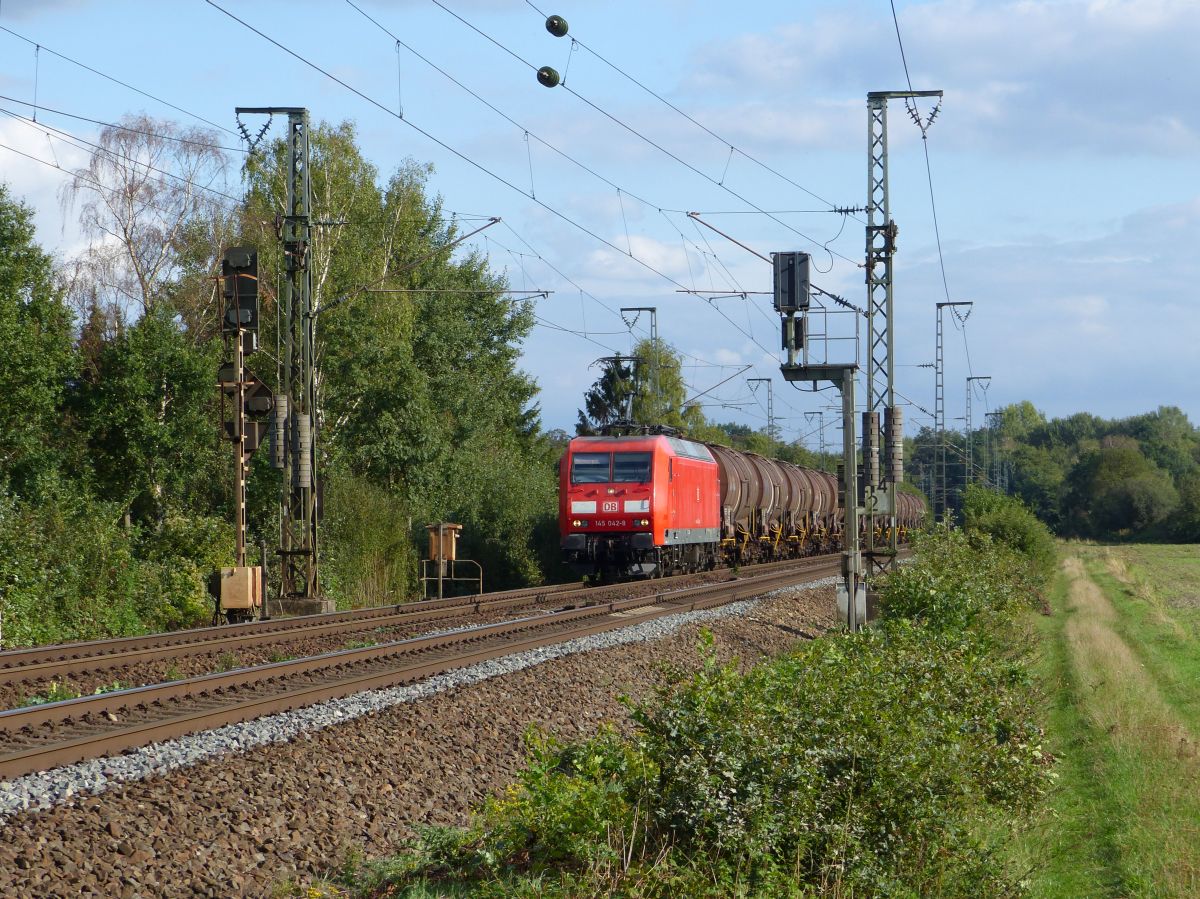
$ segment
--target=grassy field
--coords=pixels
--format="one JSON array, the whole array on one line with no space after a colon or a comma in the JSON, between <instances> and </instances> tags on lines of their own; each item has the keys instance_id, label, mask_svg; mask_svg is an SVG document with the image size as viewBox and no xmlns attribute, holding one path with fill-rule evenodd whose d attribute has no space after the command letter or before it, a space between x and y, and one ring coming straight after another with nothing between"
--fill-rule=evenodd
<instances>
[{"instance_id":1,"label":"grassy field","mask_svg":"<svg viewBox=\"0 0 1200 899\"><path fill-rule=\"evenodd\" d=\"M1069 544L1063 546L1062 568L1051 597L1052 614L1037 622L1044 636L1041 666L1047 688L1048 745L1058 758L1059 781L1043 820L1016 845L1017 859L1028 865L1033 895L1046 897L1137 896L1187 897L1200 895L1200 759L1197 754L1200 731L1200 546L1101 546Z\"/></svg>"}]
</instances>

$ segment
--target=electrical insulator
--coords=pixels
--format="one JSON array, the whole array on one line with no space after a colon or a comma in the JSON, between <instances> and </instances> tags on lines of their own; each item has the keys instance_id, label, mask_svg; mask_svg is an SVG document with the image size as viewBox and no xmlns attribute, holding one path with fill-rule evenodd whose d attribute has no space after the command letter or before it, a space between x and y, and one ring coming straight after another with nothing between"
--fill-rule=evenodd
<instances>
[{"instance_id":1,"label":"electrical insulator","mask_svg":"<svg viewBox=\"0 0 1200 899\"><path fill-rule=\"evenodd\" d=\"M543 66L537 70L537 81L547 88L552 88L558 86L561 80L559 73L553 68L549 66Z\"/></svg>"},{"instance_id":2,"label":"electrical insulator","mask_svg":"<svg viewBox=\"0 0 1200 899\"><path fill-rule=\"evenodd\" d=\"M902 407L894 406L885 409L885 413L888 447L888 466L889 480L898 484L903 480L903 416Z\"/></svg>"},{"instance_id":3,"label":"electrical insulator","mask_svg":"<svg viewBox=\"0 0 1200 899\"><path fill-rule=\"evenodd\" d=\"M863 412L863 467L866 484L873 487L879 484L880 470L880 445L879 416L878 412Z\"/></svg>"},{"instance_id":4,"label":"electrical insulator","mask_svg":"<svg viewBox=\"0 0 1200 899\"><path fill-rule=\"evenodd\" d=\"M554 15L550 15L546 20L545 26L547 31L555 37L563 37L567 35L568 31L568 24L566 20L560 16Z\"/></svg>"},{"instance_id":5,"label":"electrical insulator","mask_svg":"<svg viewBox=\"0 0 1200 899\"><path fill-rule=\"evenodd\" d=\"M296 415L298 436L298 454L297 465L298 485L302 488L312 487L312 448L311 417L306 414Z\"/></svg>"},{"instance_id":6,"label":"electrical insulator","mask_svg":"<svg viewBox=\"0 0 1200 899\"><path fill-rule=\"evenodd\" d=\"M285 466L285 458L288 411L288 399L286 395L280 395L275 398L273 425L271 436L271 461L274 468L282 470Z\"/></svg>"}]
</instances>

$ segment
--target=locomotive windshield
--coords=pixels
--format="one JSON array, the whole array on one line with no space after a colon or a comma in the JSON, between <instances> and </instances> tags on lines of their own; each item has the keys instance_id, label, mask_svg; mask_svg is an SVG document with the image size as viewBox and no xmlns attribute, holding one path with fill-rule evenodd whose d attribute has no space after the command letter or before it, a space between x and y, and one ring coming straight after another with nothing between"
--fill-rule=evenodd
<instances>
[{"instance_id":1,"label":"locomotive windshield","mask_svg":"<svg viewBox=\"0 0 1200 899\"><path fill-rule=\"evenodd\" d=\"M601 483L608 482L610 477L611 459L611 453L575 453L572 458L571 471L571 484Z\"/></svg>"},{"instance_id":2,"label":"locomotive windshield","mask_svg":"<svg viewBox=\"0 0 1200 899\"><path fill-rule=\"evenodd\" d=\"M651 454L647 452L619 452L614 454L612 482L647 483L651 480Z\"/></svg>"}]
</instances>

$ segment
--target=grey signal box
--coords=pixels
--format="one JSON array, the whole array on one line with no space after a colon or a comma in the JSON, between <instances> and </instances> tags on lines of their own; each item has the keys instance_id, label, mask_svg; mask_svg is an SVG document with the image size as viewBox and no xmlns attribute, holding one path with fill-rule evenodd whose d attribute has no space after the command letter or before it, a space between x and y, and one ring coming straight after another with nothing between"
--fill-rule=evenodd
<instances>
[{"instance_id":1,"label":"grey signal box","mask_svg":"<svg viewBox=\"0 0 1200 899\"><path fill-rule=\"evenodd\" d=\"M802 252L773 252L774 286L774 306L776 311L782 313L806 312L810 305L810 254Z\"/></svg>"},{"instance_id":2,"label":"grey signal box","mask_svg":"<svg viewBox=\"0 0 1200 899\"><path fill-rule=\"evenodd\" d=\"M258 329L258 270L256 249L249 247L231 247L226 252L222 261L222 275L224 286L225 309L222 322L222 330L227 333L236 333L239 329L256 333Z\"/></svg>"}]
</instances>

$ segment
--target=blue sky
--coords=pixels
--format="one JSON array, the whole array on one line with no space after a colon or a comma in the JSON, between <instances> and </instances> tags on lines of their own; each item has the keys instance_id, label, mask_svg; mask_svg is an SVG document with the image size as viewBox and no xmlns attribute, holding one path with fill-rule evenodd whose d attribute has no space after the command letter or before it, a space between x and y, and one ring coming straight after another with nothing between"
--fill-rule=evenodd
<instances>
[{"instance_id":1,"label":"blue sky","mask_svg":"<svg viewBox=\"0 0 1200 899\"><path fill-rule=\"evenodd\" d=\"M828 206L862 206L866 188L866 93L906 85L888 2L562 2L510 0L440 0L441 4L513 52L518 60L430 0L355 1L378 22L520 124L509 123L402 47L343 0L215 0L222 6L382 104L451 146L514 186L508 187L244 28L203 0L0 0L0 24L47 49L0 30L0 96L33 100L43 105L110 122L134 111L194 124L196 120L64 62L49 51L65 54L229 129L237 105L305 105L317 120L355 120L365 151L385 174L408 157L436 165L431 184L452 211L500 216L505 221L474 242L518 286L555 291L537 304L541 324L527 341L524 366L540 382L544 425L570 428L599 356L631 346L621 306L657 306L660 335L685 354L685 376L696 394L751 365L705 397L709 417L765 425L764 390L753 391L745 378L774 377L775 407L785 437L814 439L803 412L819 410L835 398L798 392L778 379L777 325L766 296L707 300L675 292L682 286L737 291L769 290L769 266L685 217L692 210L761 253L795 248L812 252L819 285L863 305L863 223L828 211ZM1052 416L1085 410L1114 418L1175 404L1200 421L1194 336L1200 321L1193 286L1200 282L1194 236L1200 221L1200 115L1191 92L1200 77L1200 5L1182 0L1060 0L896 2L913 87L947 92L927 139L945 264L942 282L920 133L897 103L890 114L892 213L900 228L896 270L897 388L919 406L932 410L934 355L934 303L947 298L976 302L964 331L947 321L947 420L963 415L967 374L994 378L973 403L977 425L985 409L1028 398ZM72 215L58 203L62 173L0 148L0 177L37 209L40 240L65 256L80 247ZM84 154L20 120L0 116L0 143L69 168ZM553 65L599 112L569 91L538 86L530 66ZM608 67L589 47L721 136L716 139ZM541 12L565 16L580 47L546 33ZM91 140L98 128L43 112L38 119ZM546 210L546 205L611 243L614 249ZM752 161L751 156L820 197L824 203ZM0 108L28 116L30 107L0 99ZM911 424L929 422L918 408L909 409ZM555 155L549 143L596 173Z\"/></svg>"}]
</instances>

